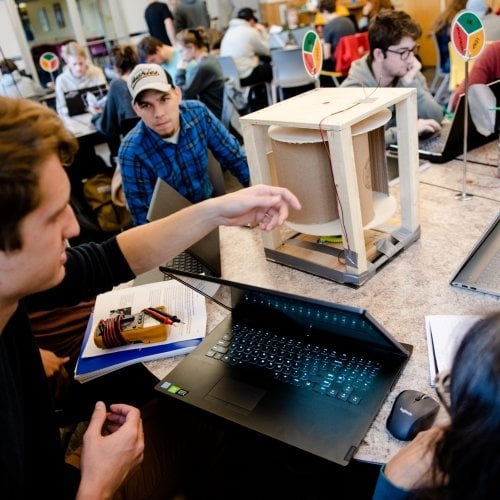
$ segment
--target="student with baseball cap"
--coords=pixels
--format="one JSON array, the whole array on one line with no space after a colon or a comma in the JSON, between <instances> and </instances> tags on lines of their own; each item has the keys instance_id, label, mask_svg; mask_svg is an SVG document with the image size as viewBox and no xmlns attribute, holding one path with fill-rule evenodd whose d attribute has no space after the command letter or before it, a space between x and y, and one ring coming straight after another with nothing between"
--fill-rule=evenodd
<instances>
[{"instance_id":1,"label":"student with baseball cap","mask_svg":"<svg viewBox=\"0 0 500 500\"><path fill-rule=\"evenodd\" d=\"M245 153L237 140L204 104L195 100L182 101L181 92L174 84L172 77L157 64L140 64L135 67L128 80L128 85L132 100L132 106L141 120L123 140L119 150L119 155L124 193L135 225L147 223L146 217L156 181L160 177L193 203L213 197L214 189L208 174L208 150L211 151L223 170L228 170L238 179L243 186L248 186L250 182L249 171Z\"/></svg>"}]
</instances>

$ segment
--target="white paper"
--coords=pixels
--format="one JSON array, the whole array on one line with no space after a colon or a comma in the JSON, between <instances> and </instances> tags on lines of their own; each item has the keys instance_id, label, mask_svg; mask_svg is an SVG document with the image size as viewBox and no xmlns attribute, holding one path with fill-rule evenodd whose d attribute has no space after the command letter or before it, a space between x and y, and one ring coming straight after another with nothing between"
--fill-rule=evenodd
<instances>
[{"instance_id":1,"label":"white paper","mask_svg":"<svg viewBox=\"0 0 500 500\"><path fill-rule=\"evenodd\" d=\"M204 297L174 280L160 282L125 288L117 289L97 296L95 304L91 333L82 354L83 358L101 355L114 352L129 350L136 350L146 346L165 344L204 337L206 333L207 318L205 301ZM104 349L97 347L93 339L93 333L99 321L110 317L110 312L117 309L131 307L131 313L135 314L147 307L156 307L164 305L168 313L180 317L181 322L171 325L166 341L153 344L132 344L114 348Z\"/></svg>"},{"instance_id":2,"label":"white paper","mask_svg":"<svg viewBox=\"0 0 500 500\"><path fill-rule=\"evenodd\" d=\"M481 315L429 315L425 317L428 348L429 362L431 381L431 386L434 387L436 374L450 369L457 349L463 337L470 327L474 323L482 317Z\"/></svg>"}]
</instances>

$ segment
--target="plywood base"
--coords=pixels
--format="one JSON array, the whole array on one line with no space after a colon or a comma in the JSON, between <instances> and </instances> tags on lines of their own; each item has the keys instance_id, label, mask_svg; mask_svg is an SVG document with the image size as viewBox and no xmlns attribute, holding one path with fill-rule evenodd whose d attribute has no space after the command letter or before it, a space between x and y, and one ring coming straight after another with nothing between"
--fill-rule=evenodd
<instances>
[{"instance_id":1,"label":"plywood base","mask_svg":"<svg viewBox=\"0 0 500 500\"><path fill-rule=\"evenodd\" d=\"M420 237L420 229L411 234L402 234L397 231L389 233L380 228L365 230L366 257L368 261L367 272L359 274L354 274L347 271L346 262L356 265L357 257L354 252L344 249L342 243L335 244L331 243L320 243L320 237L298 233L287 239L276 249L265 248L265 255L268 260L340 283L355 286L360 286L373 276L381 266Z\"/></svg>"}]
</instances>

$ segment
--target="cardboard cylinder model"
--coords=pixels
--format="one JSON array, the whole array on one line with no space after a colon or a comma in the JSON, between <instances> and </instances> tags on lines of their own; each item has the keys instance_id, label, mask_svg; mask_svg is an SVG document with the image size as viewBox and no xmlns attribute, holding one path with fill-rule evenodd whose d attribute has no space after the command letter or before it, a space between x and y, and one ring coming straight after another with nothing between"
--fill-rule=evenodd
<instances>
[{"instance_id":1,"label":"cardboard cylinder model","mask_svg":"<svg viewBox=\"0 0 500 500\"><path fill-rule=\"evenodd\" d=\"M299 212L292 209L286 222L289 227L301 233L322 236L340 234L338 199L331 165L327 150L329 144L323 141L320 130L271 126L268 133L271 139L275 172L278 184L291 190L301 200L302 208ZM384 125L391 115L389 111L385 110L354 125L352 131L353 148L362 222L363 226L368 225L375 215L373 197L371 167L369 132ZM385 155L383 159L385 169Z\"/></svg>"}]
</instances>

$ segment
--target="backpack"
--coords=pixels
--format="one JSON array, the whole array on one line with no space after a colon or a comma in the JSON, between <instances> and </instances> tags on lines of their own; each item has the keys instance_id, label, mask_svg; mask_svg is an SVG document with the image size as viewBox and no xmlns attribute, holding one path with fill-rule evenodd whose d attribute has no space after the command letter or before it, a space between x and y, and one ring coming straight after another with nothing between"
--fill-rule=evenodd
<instances>
[{"instance_id":1,"label":"backpack","mask_svg":"<svg viewBox=\"0 0 500 500\"><path fill-rule=\"evenodd\" d=\"M132 225L132 221L131 216L126 206L114 203L112 199L112 176L102 173L100 173L86 180L83 185L83 190L85 198L92 210L95 216L100 229L105 232L116 233Z\"/></svg>"}]
</instances>

